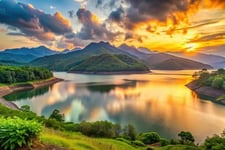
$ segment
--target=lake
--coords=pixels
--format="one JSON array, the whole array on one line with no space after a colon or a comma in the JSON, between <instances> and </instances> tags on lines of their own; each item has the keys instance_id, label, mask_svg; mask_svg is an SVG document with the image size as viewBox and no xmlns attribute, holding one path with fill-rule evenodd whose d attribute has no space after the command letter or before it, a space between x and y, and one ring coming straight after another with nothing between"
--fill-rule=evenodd
<instances>
[{"instance_id":1,"label":"lake","mask_svg":"<svg viewBox=\"0 0 225 150\"><path fill-rule=\"evenodd\" d=\"M179 71L158 71L156 70L149 74L129 75L91 75L73 74L62 72L55 72L54 75L59 78L65 79L65 81L55 84L51 86L33 90L13 93L5 97L8 100L14 101L18 106L29 105L33 111L39 115L43 115L47 117L51 114L54 109L59 109L65 116L66 121L80 122L84 120L88 121L107 120L124 125L130 124L134 125L138 132L151 131L157 131L162 137L171 138L177 137L178 132L183 130L192 132L198 142L202 142L206 137L215 134L220 134L225 128L225 106L213 103L211 101L198 98L196 93L187 88L185 84L189 83L192 79L193 70Z\"/></svg>"}]
</instances>

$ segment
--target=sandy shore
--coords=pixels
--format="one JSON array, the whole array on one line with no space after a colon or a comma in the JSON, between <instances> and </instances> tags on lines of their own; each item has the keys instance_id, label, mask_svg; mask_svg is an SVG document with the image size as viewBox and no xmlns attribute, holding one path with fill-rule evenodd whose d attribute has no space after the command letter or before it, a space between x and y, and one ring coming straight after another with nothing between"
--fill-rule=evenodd
<instances>
[{"instance_id":1,"label":"sandy shore","mask_svg":"<svg viewBox=\"0 0 225 150\"><path fill-rule=\"evenodd\" d=\"M32 83L24 84L9 86L4 86L0 87L0 103L10 108L15 109L19 109L14 103L10 102L7 101L2 98L4 96L9 94L13 92L19 91L32 89L46 86L51 85L58 82L63 81L63 79L56 78L52 78L48 80L34 82Z\"/></svg>"},{"instance_id":2,"label":"sandy shore","mask_svg":"<svg viewBox=\"0 0 225 150\"><path fill-rule=\"evenodd\" d=\"M191 81L193 82L188 83L186 86L190 89L196 92L197 94L207 96L212 98L215 99L214 102L225 104L225 100L217 101L216 100L216 99L220 97L221 96L225 95L225 90L212 88L213 87L203 86L198 85L196 81Z\"/></svg>"}]
</instances>

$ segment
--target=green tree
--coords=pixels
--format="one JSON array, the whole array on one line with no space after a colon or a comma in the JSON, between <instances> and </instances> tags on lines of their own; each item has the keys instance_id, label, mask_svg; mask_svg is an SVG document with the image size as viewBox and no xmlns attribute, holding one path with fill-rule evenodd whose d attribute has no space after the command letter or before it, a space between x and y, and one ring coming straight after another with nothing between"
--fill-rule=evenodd
<instances>
[{"instance_id":1,"label":"green tree","mask_svg":"<svg viewBox=\"0 0 225 150\"><path fill-rule=\"evenodd\" d=\"M125 126L123 130L123 135L126 139L127 138L131 140L135 140L136 138L136 134L137 134L135 129L134 126L133 126L130 124L129 124Z\"/></svg>"},{"instance_id":2,"label":"green tree","mask_svg":"<svg viewBox=\"0 0 225 150\"><path fill-rule=\"evenodd\" d=\"M213 80L212 83L212 87L220 89L218 88L222 88L223 84L223 78L221 77L216 76Z\"/></svg>"},{"instance_id":3,"label":"green tree","mask_svg":"<svg viewBox=\"0 0 225 150\"><path fill-rule=\"evenodd\" d=\"M185 144L194 143L195 140L193 136L190 132L181 131L178 135L180 138L182 143Z\"/></svg>"},{"instance_id":4,"label":"green tree","mask_svg":"<svg viewBox=\"0 0 225 150\"><path fill-rule=\"evenodd\" d=\"M154 132L144 132L146 133L142 133L139 137L142 142L146 144L151 144L156 143L160 141L160 135L159 137L158 133Z\"/></svg>"},{"instance_id":5,"label":"green tree","mask_svg":"<svg viewBox=\"0 0 225 150\"><path fill-rule=\"evenodd\" d=\"M64 122L64 114L61 114L59 110L57 109L55 109L50 116L49 119L55 119L55 120L60 122Z\"/></svg>"}]
</instances>

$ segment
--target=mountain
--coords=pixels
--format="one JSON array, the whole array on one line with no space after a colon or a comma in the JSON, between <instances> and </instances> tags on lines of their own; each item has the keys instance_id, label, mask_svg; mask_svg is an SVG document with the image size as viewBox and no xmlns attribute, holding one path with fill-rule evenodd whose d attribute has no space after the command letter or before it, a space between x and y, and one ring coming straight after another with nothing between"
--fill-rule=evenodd
<instances>
[{"instance_id":1,"label":"mountain","mask_svg":"<svg viewBox=\"0 0 225 150\"><path fill-rule=\"evenodd\" d=\"M213 68L209 65L205 64L195 61L179 57L175 56L165 53L161 53L151 52L147 54L148 53L143 53L143 52L133 47L128 46L123 44L119 47L118 48L127 53L135 57L141 61L151 69L155 69L172 70L194 69L200 69L205 68L209 69ZM166 64L167 63L169 64Z\"/></svg>"},{"instance_id":2,"label":"mountain","mask_svg":"<svg viewBox=\"0 0 225 150\"><path fill-rule=\"evenodd\" d=\"M23 63L27 63L37 58L38 57L36 57L33 55L24 55L12 54L0 52L0 61L9 61L13 62L14 60L14 62Z\"/></svg>"},{"instance_id":3,"label":"mountain","mask_svg":"<svg viewBox=\"0 0 225 150\"><path fill-rule=\"evenodd\" d=\"M156 52L153 52L148 49L143 47L140 47L136 49L138 50L138 51L142 53L148 54L152 54Z\"/></svg>"},{"instance_id":4,"label":"mountain","mask_svg":"<svg viewBox=\"0 0 225 150\"><path fill-rule=\"evenodd\" d=\"M41 47L31 48L21 48L11 49L7 49L0 53L14 54L19 55L32 55L36 57L41 57L45 56L52 55L59 53L59 52L51 50L44 46L39 46Z\"/></svg>"},{"instance_id":5,"label":"mountain","mask_svg":"<svg viewBox=\"0 0 225 150\"><path fill-rule=\"evenodd\" d=\"M129 54L138 58L142 58L146 56L146 53L148 56L150 54L152 53L150 53L148 55L146 52L146 51L144 52L140 51L144 49L139 50L134 47L129 46L125 44L123 44L121 45L117 48L124 52Z\"/></svg>"},{"instance_id":6,"label":"mountain","mask_svg":"<svg viewBox=\"0 0 225 150\"><path fill-rule=\"evenodd\" d=\"M126 73L130 72L134 73L143 72L149 72L149 69L142 63L126 55L122 54L115 55L113 54L102 54L98 56L93 56L89 58L84 60L79 64L76 65L70 69L70 72L80 72L99 73Z\"/></svg>"},{"instance_id":7,"label":"mountain","mask_svg":"<svg viewBox=\"0 0 225 150\"><path fill-rule=\"evenodd\" d=\"M48 56L36 59L37 60L32 61L31 65L46 67L52 70L62 71L66 71L71 69L71 67L73 67L78 64L82 61L93 56L95 56L108 53L109 54L126 54L115 47L106 42L100 42L98 43L91 43L83 49L81 50L71 52L64 54L58 54L50 56Z\"/></svg>"},{"instance_id":8,"label":"mountain","mask_svg":"<svg viewBox=\"0 0 225 150\"><path fill-rule=\"evenodd\" d=\"M51 50L43 46L39 46L41 47L31 48L25 48L7 49L5 50L0 52L0 61L14 61L20 63L27 63L31 61L40 57L52 55L57 54L58 52Z\"/></svg>"},{"instance_id":9,"label":"mountain","mask_svg":"<svg viewBox=\"0 0 225 150\"><path fill-rule=\"evenodd\" d=\"M71 50L67 49L66 49L61 52L62 54L66 54L72 52L82 50L81 48L75 48Z\"/></svg>"},{"instance_id":10,"label":"mountain","mask_svg":"<svg viewBox=\"0 0 225 150\"><path fill-rule=\"evenodd\" d=\"M225 67L225 65L222 65L225 60L225 57L220 56L211 54L197 53L169 53L172 55L188 59L201 62L202 63L208 64L214 67L215 68L221 67Z\"/></svg>"},{"instance_id":11,"label":"mountain","mask_svg":"<svg viewBox=\"0 0 225 150\"><path fill-rule=\"evenodd\" d=\"M170 64L173 66L166 65L166 67L163 67L167 70L176 70L180 68L183 69L199 69L205 68L209 69L212 68L211 66L197 62L182 58L171 55L164 53L147 53L145 48L144 52L143 53L143 48L141 51L137 49L134 47L130 47L126 45L121 45L121 46L117 48L113 46L106 42L100 42L98 43L90 43L88 46L81 50L71 52L64 54L63 53L39 58L31 62L32 65L46 67L52 70L61 71L67 71L79 64L84 60L89 58L93 56L96 56L104 54L121 54L126 55L143 63L150 69L158 69L162 68L162 66L159 67L158 63L159 64L163 65L165 61L173 59L174 61L177 65L175 66L181 66L179 67L174 67L172 63ZM191 65L187 64L189 63L193 64Z\"/></svg>"},{"instance_id":12,"label":"mountain","mask_svg":"<svg viewBox=\"0 0 225 150\"><path fill-rule=\"evenodd\" d=\"M183 70L190 69L188 70L197 69L201 69L203 68L212 69L209 65L201 64L198 62L193 61L186 59L179 59L175 58L177 59L170 58L172 59L168 59L157 64L152 67L153 69L162 70ZM179 63L176 62L180 61L179 62Z\"/></svg>"},{"instance_id":13,"label":"mountain","mask_svg":"<svg viewBox=\"0 0 225 150\"><path fill-rule=\"evenodd\" d=\"M216 63L213 65L217 67L215 68L225 68L225 61L223 61L221 62Z\"/></svg>"}]
</instances>

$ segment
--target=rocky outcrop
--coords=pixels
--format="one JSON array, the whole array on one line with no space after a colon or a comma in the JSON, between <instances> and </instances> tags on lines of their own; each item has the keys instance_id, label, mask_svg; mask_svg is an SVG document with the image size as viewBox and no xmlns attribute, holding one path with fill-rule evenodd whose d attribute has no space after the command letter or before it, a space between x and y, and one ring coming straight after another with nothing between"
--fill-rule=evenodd
<instances>
[{"instance_id":1,"label":"rocky outcrop","mask_svg":"<svg viewBox=\"0 0 225 150\"><path fill-rule=\"evenodd\" d=\"M214 99L213 101L219 103L225 104L225 100L223 100L217 101L218 98L224 95L225 95L225 90L213 88L213 87L206 86L202 86L197 83L197 81L193 81L189 83L186 86L190 89L196 92L197 94L206 96L210 97Z\"/></svg>"}]
</instances>

